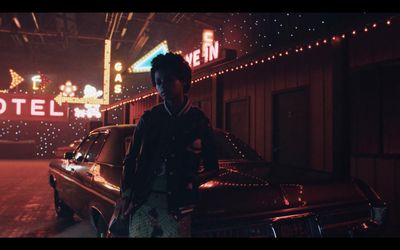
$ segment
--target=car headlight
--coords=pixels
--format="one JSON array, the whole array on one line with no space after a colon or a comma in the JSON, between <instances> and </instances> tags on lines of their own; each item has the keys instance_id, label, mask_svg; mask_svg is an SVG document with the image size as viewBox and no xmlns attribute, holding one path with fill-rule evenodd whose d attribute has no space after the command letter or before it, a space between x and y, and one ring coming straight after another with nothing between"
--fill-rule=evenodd
<instances>
[{"instance_id":1,"label":"car headlight","mask_svg":"<svg viewBox=\"0 0 400 250\"><path fill-rule=\"evenodd\" d=\"M371 211L371 221L377 225L382 225L385 221L387 213L387 205L380 197L371 187L361 180L356 178L354 180L357 185L365 195L368 199L370 201Z\"/></svg>"},{"instance_id":2,"label":"car headlight","mask_svg":"<svg viewBox=\"0 0 400 250\"><path fill-rule=\"evenodd\" d=\"M386 220L387 210L387 206L372 206L371 211L371 218L374 223L378 225L383 225Z\"/></svg>"}]
</instances>

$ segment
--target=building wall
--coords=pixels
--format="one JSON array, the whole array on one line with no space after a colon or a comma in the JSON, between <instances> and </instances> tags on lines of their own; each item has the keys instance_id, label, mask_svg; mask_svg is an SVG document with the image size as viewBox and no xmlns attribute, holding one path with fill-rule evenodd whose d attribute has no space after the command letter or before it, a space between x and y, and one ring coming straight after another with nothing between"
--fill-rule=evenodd
<instances>
[{"instance_id":1,"label":"building wall","mask_svg":"<svg viewBox=\"0 0 400 250\"><path fill-rule=\"evenodd\" d=\"M158 103L158 96L156 95L154 95L136 102L130 104L130 108L129 123L133 124L137 124L141 116L144 112L145 111L151 109L151 107L152 107Z\"/></svg>"},{"instance_id":2,"label":"building wall","mask_svg":"<svg viewBox=\"0 0 400 250\"><path fill-rule=\"evenodd\" d=\"M383 151L375 150L373 153L363 154L352 153L351 162L351 174L365 181L374 188L389 205L389 216L390 221L400 224L400 216L397 211L400 211L400 154L388 154ZM363 34L357 39L349 41L349 55L351 71L361 70L365 68L377 68L381 64L391 61L400 61L400 29L398 25L391 27L387 27ZM379 148L379 145L373 143L370 145L364 145L364 147L372 147ZM388 131L382 128L381 131L383 137ZM398 96L398 102L400 102L400 96ZM382 143L383 147L387 146ZM359 135L362 136L369 136L367 135Z\"/></svg>"},{"instance_id":3,"label":"building wall","mask_svg":"<svg viewBox=\"0 0 400 250\"><path fill-rule=\"evenodd\" d=\"M193 105L199 107L205 114L210 120L211 125L213 121L212 116L212 110L213 106L212 99L212 79L210 78L196 84L192 85L190 90L189 92L189 96L191 100Z\"/></svg>"},{"instance_id":4,"label":"building wall","mask_svg":"<svg viewBox=\"0 0 400 250\"><path fill-rule=\"evenodd\" d=\"M274 94L304 87L309 90L309 106L310 128L310 155L309 155L311 167L316 169L332 171L332 104L332 82L331 71L332 65L330 60L332 51L330 48L320 48L322 49L311 50L303 54L289 56L270 63L260 64L245 70L232 72L224 75L224 102L243 97L250 97L250 144L262 156L268 161L272 161L273 100Z\"/></svg>"}]
</instances>

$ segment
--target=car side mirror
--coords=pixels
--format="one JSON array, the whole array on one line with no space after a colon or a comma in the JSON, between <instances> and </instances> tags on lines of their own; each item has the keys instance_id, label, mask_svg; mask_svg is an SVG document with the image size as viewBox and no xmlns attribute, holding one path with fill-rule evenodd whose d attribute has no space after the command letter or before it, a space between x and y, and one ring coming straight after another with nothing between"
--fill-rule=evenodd
<instances>
[{"instance_id":1,"label":"car side mirror","mask_svg":"<svg viewBox=\"0 0 400 250\"><path fill-rule=\"evenodd\" d=\"M67 152L65 153L64 154L64 159L73 159L74 155L74 153L72 152Z\"/></svg>"}]
</instances>

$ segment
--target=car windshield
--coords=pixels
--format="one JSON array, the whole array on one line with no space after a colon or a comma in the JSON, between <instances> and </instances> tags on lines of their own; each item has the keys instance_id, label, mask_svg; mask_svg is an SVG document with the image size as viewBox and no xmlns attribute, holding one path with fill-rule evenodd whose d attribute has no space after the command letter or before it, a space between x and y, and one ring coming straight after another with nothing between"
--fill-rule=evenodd
<instances>
[{"instance_id":1,"label":"car windshield","mask_svg":"<svg viewBox=\"0 0 400 250\"><path fill-rule=\"evenodd\" d=\"M238 159L254 161L263 161L262 157L254 150L245 143L231 134L220 131L215 130L215 140L217 149L218 159L222 160L233 159Z\"/></svg>"}]
</instances>

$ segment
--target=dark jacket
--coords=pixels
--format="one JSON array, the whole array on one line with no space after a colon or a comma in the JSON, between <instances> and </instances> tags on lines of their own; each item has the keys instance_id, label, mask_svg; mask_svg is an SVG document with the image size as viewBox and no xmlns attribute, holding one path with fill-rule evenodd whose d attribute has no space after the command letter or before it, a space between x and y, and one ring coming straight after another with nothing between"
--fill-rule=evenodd
<instances>
[{"instance_id":1,"label":"dark jacket","mask_svg":"<svg viewBox=\"0 0 400 250\"><path fill-rule=\"evenodd\" d=\"M137 207L145 202L151 191L152 183L159 172L160 165L165 161L167 181L168 209L178 215L183 214L183 210L195 204L198 199L198 187L200 182L218 174L218 163L212 129L208 119L200 109L191 106L190 101L186 97L186 104L178 114L171 114L165 104L156 105L149 111L145 111L137 125L129 151L125 159L122 177L122 196L131 198ZM204 170L199 175L199 163L202 158L204 163Z\"/></svg>"}]
</instances>

